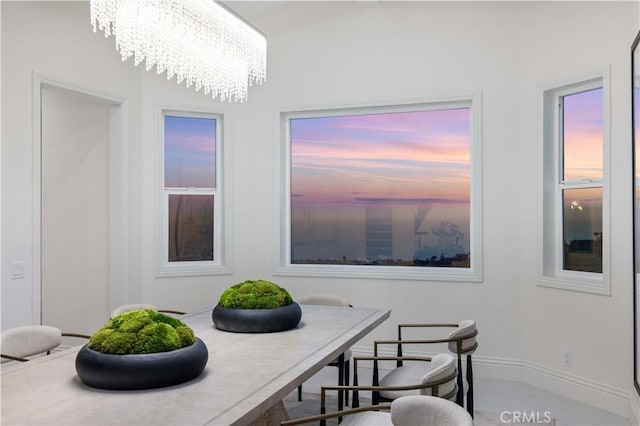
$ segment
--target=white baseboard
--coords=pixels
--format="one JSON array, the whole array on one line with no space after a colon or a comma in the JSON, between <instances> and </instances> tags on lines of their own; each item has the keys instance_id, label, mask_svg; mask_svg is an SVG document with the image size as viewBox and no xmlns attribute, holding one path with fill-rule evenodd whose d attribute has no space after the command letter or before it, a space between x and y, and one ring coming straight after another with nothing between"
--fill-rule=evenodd
<instances>
[{"instance_id":1,"label":"white baseboard","mask_svg":"<svg viewBox=\"0 0 640 426\"><path fill-rule=\"evenodd\" d=\"M629 418L630 425L640 425L640 397L636 392L632 392L630 398L630 402L628 420Z\"/></svg>"},{"instance_id":2,"label":"white baseboard","mask_svg":"<svg viewBox=\"0 0 640 426\"><path fill-rule=\"evenodd\" d=\"M613 413L626 418L629 412L630 396L628 391L582 377L570 374L531 362L507 359L473 356L474 371L479 377L518 381L534 386Z\"/></svg>"},{"instance_id":3,"label":"white baseboard","mask_svg":"<svg viewBox=\"0 0 640 426\"><path fill-rule=\"evenodd\" d=\"M638 404L635 411L631 405L630 395L628 391L579 376L573 375L538 364L522 360L492 357L488 357L473 355L473 365L474 377L489 379L513 381L525 383L547 391L561 395L566 397L615 414L629 419L630 410L638 413ZM352 347L354 356L372 356L372 349L363 347ZM390 350L386 352L381 351L379 355L396 355ZM406 355L418 355L406 351Z\"/></svg>"}]
</instances>

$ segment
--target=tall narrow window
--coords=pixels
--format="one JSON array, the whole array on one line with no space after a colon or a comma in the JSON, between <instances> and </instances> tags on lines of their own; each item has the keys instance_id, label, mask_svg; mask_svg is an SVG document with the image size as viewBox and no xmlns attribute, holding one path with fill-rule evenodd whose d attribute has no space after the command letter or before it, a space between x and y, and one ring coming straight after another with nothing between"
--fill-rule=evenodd
<instances>
[{"instance_id":1,"label":"tall narrow window","mask_svg":"<svg viewBox=\"0 0 640 426\"><path fill-rule=\"evenodd\" d=\"M214 261L214 255L214 219L216 120L211 118L199 118L165 115L164 122L165 193L168 199L168 262L195 261Z\"/></svg>"},{"instance_id":2,"label":"tall narrow window","mask_svg":"<svg viewBox=\"0 0 640 426\"><path fill-rule=\"evenodd\" d=\"M562 132L561 146L563 151L562 174L559 191L562 195L563 214L562 218L563 236L563 270L602 273L602 240L603 154L602 87L558 97Z\"/></svg>"},{"instance_id":3,"label":"tall narrow window","mask_svg":"<svg viewBox=\"0 0 640 426\"><path fill-rule=\"evenodd\" d=\"M545 277L569 282L568 286L596 286L596 292L603 290L603 275L606 249L603 243L609 238L605 229L606 207L606 179L605 160L606 144L604 94L602 79L595 79L582 83L578 83L556 89L547 93L547 116L553 109L556 118L552 133L547 129L545 176L545 187L552 190L553 200L549 194L545 199L545 225L546 251L552 243L555 256L545 256ZM551 214L548 210L553 210L554 221L550 222ZM550 167L554 164L555 173ZM555 184L550 180L553 175Z\"/></svg>"},{"instance_id":4,"label":"tall narrow window","mask_svg":"<svg viewBox=\"0 0 640 426\"><path fill-rule=\"evenodd\" d=\"M218 151L220 135L220 117L209 114L189 113L165 111L162 116L162 161L162 225L163 245L162 262L165 272L170 271L198 270L208 266L220 265L221 254L219 252L221 245L219 217L220 204L218 187L220 178Z\"/></svg>"},{"instance_id":5,"label":"tall narrow window","mask_svg":"<svg viewBox=\"0 0 640 426\"><path fill-rule=\"evenodd\" d=\"M309 271L320 265L345 273L367 271L371 273L412 274L428 280L429 276L469 276L478 259L475 246L478 240L473 223L478 213L472 202L474 148L473 113L471 101L412 106L284 114L283 124L290 153L290 177L288 194L289 236L286 254L289 266Z\"/></svg>"}]
</instances>

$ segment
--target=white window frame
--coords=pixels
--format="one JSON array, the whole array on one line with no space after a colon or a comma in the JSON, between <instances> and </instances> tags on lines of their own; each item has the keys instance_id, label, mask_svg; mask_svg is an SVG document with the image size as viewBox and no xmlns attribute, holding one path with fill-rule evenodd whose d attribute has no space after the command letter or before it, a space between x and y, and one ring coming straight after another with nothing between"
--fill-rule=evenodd
<instances>
[{"instance_id":1,"label":"white window frame","mask_svg":"<svg viewBox=\"0 0 640 426\"><path fill-rule=\"evenodd\" d=\"M227 163L225 146L227 124L224 113L194 109L156 105L155 117L157 118L156 133L156 204L156 227L155 238L156 258L155 277L194 276L228 274L232 273L230 258L231 235L228 230L230 227L228 211L228 202L225 194L228 181L225 165ZM164 130L165 116L216 119L216 127L215 188L165 188L165 182L164 149L165 145ZM198 195L214 195L214 259L210 261L191 261L169 262L168 257L169 230L168 225L168 197L175 194Z\"/></svg>"},{"instance_id":2,"label":"white window frame","mask_svg":"<svg viewBox=\"0 0 640 426\"><path fill-rule=\"evenodd\" d=\"M543 128L542 159L543 168L542 213L542 231L541 276L538 282L539 286L604 295L610 295L610 194L609 186L610 178L610 93L609 69L603 71L575 77L547 85L542 91ZM602 87L603 123L603 172L601 180L577 181L562 182L563 160L562 97L591 90ZM567 270L563 269L563 190L568 189L593 188L602 187L602 273Z\"/></svg>"},{"instance_id":3,"label":"white window frame","mask_svg":"<svg viewBox=\"0 0 640 426\"><path fill-rule=\"evenodd\" d=\"M279 171L277 186L280 188L278 221L277 225L278 233L274 271L275 276L329 277L434 281L471 282L482 282L482 227L481 184L481 92L475 92L452 96L382 104L366 104L317 108L295 107L277 110L277 138L280 142ZM291 214L291 201L289 196L291 188L291 151L289 129L289 120L298 118L419 111L467 107L471 109L470 184L470 268L449 268L406 266L360 265L331 265L291 264L291 232L290 228Z\"/></svg>"}]
</instances>

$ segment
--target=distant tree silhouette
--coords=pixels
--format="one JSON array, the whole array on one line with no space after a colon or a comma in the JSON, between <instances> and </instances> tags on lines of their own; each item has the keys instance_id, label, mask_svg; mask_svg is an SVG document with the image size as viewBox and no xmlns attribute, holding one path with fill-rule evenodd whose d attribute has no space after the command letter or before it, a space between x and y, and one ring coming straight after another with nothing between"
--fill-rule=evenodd
<instances>
[{"instance_id":1,"label":"distant tree silhouette","mask_svg":"<svg viewBox=\"0 0 640 426\"><path fill-rule=\"evenodd\" d=\"M439 224L437 228L432 228L432 234L438 237L438 241L437 246L444 247L459 246L459 242L463 239L464 233L460 231L458 225L445 221Z\"/></svg>"}]
</instances>

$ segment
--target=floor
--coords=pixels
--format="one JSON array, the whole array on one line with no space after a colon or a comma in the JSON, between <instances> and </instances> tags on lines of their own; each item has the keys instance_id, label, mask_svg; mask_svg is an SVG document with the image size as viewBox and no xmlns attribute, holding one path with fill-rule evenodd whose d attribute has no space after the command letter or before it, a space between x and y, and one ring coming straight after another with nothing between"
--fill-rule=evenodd
<instances>
[{"instance_id":1,"label":"floor","mask_svg":"<svg viewBox=\"0 0 640 426\"><path fill-rule=\"evenodd\" d=\"M630 426L629 421L625 418L611 413L523 383L484 379L476 379L475 384L475 409L487 412L501 412L507 410L519 410L529 412L538 412L540 417L544 421L544 412L548 411L551 417L555 419L556 426Z\"/></svg>"},{"instance_id":2,"label":"floor","mask_svg":"<svg viewBox=\"0 0 640 426\"><path fill-rule=\"evenodd\" d=\"M503 415L503 420L515 420L508 417L514 412L526 412L528 416L537 416L537 423L545 424L545 412L555 420L555 426L631 426L628 419L611 413L523 383L477 378L475 382L475 395L474 399L476 412L493 413L499 418L502 412L509 411ZM322 384L335 385L337 380L337 368L326 367L304 384L303 388L304 392L319 393L319 389ZM503 423L516 424L530 422L507 421Z\"/></svg>"}]
</instances>

